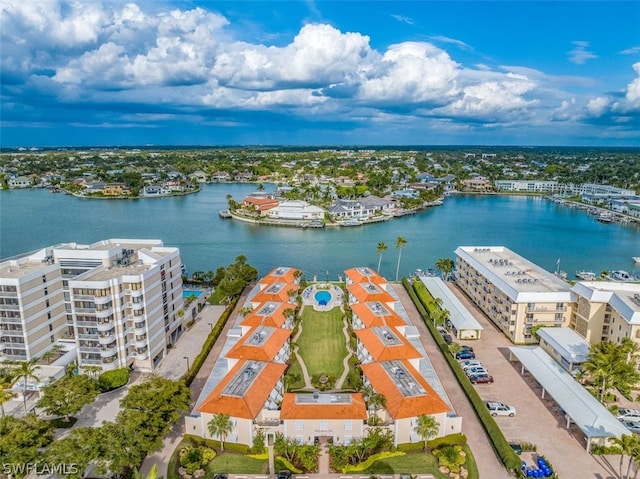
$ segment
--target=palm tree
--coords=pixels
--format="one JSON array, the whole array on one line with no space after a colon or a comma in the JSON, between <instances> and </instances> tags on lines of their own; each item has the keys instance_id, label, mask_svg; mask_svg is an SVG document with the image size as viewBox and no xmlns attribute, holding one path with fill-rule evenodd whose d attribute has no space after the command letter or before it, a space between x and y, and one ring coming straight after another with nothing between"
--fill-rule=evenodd
<instances>
[{"instance_id":1,"label":"palm tree","mask_svg":"<svg viewBox=\"0 0 640 479\"><path fill-rule=\"evenodd\" d=\"M376 249L376 254L380 255L379 256L379 260L377 269L377 273L379 273L383 253L387 251L388 250L388 246L383 242L379 242Z\"/></svg>"},{"instance_id":2,"label":"palm tree","mask_svg":"<svg viewBox=\"0 0 640 479\"><path fill-rule=\"evenodd\" d=\"M407 244L407 242L405 238L401 236L398 236L395 242L395 247L399 252L397 265L395 282L399 281L398 280L400 263L402 250Z\"/></svg>"},{"instance_id":3,"label":"palm tree","mask_svg":"<svg viewBox=\"0 0 640 479\"><path fill-rule=\"evenodd\" d=\"M10 400L15 397L15 393L9 388L11 385L11 381L5 379L0 385L0 409L2 417L6 416L5 415L4 404Z\"/></svg>"},{"instance_id":4,"label":"palm tree","mask_svg":"<svg viewBox=\"0 0 640 479\"><path fill-rule=\"evenodd\" d=\"M25 414L27 414L26 394L27 390L27 384L29 379L39 380L39 377L34 374L36 370L40 369L40 366L35 365L39 358L32 358L31 360L27 361L14 362L14 375L15 373L13 384L16 384L21 378L23 382L23 400L24 404Z\"/></svg>"},{"instance_id":5,"label":"palm tree","mask_svg":"<svg viewBox=\"0 0 640 479\"><path fill-rule=\"evenodd\" d=\"M373 408L374 412L374 416L376 417L376 423L379 419L378 414L379 409L384 409L386 406L386 397L383 395L375 392L369 396L368 403L369 407Z\"/></svg>"},{"instance_id":6,"label":"palm tree","mask_svg":"<svg viewBox=\"0 0 640 479\"><path fill-rule=\"evenodd\" d=\"M454 261L449 258L441 258L436 261L435 266L442 274L444 280L453 269L454 269L455 265Z\"/></svg>"},{"instance_id":7,"label":"palm tree","mask_svg":"<svg viewBox=\"0 0 640 479\"><path fill-rule=\"evenodd\" d=\"M635 434L630 434L628 435L623 435L619 437L612 437L611 440L612 445L617 446L621 449L621 453L619 467L619 477L621 478L625 477L628 479L629 477L631 465L634 461L634 457L640 452L640 441ZM628 462L626 475L623 476L623 465L625 457L629 457Z\"/></svg>"},{"instance_id":8,"label":"palm tree","mask_svg":"<svg viewBox=\"0 0 640 479\"><path fill-rule=\"evenodd\" d=\"M218 437L220 441L221 445L221 451L224 451L224 441L233 429L233 424L231 420L229 415L225 414L215 414L211 420L207 424L209 433L213 437Z\"/></svg>"},{"instance_id":9,"label":"palm tree","mask_svg":"<svg viewBox=\"0 0 640 479\"><path fill-rule=\"evenodd\" d=\"M415 432L423 438L424 442L424 450L426 451L427 446L427 442L437 434L440 426L433 416L427 415L422 415L417 418L417 424L414 428Z\"/></svg>"}]
</instances>

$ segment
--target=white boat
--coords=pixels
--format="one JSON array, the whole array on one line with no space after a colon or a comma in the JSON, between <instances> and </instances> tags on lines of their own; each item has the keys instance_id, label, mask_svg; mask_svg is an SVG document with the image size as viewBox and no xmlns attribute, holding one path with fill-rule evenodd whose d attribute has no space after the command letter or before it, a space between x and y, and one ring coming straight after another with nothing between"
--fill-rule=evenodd
<instances>
[{"instance_id":1,"label":"white boat","mask_svg":"<svg viewBox=\"0 0 640 479\"><path fill-rule=\"evenodd\" d=\"M576 277L582 280L587 281L594 281L597 277L595 273L590 271L577 271L576 273Z\"/></svg>"},{"instance_id":2,"label":"white boat","mask_svg":"<svg viewBox=\"0 0 640 479\"><path fill-rule=\"evenodd\" d=\"M631 274L625 271L621 270L616 270L618 271L613 271L610 273L610 277L612 280L625 282L634 281L635 279Z\"/></svg>"},{"instance_id":3,"label":"white boat","mask_svg":"<svg viewBox=\"0 0 640 479\"><path fill-rule=\"evenodd\" d=\"M596 218L596 220L602 223L609 223L613 222L614 218L611 212L603 212L599 214L598 214Z\"/></svg>"},{"instance_id":4,"label":"white boat","mask_svg":"<svg viewBox=\"0 0 640 479\"><path fill-rule=\"evenodd\" d=\"M640 263L640 256L634 256L636 257L632 257L633 261L636 263Z\"/></svg>"},{"instance_id":5,"label":"white boat","mask_svg":"<svg viewBox=\"0 0 640 479\"><path fill-rule=\"evenodd\" d=\"M356 219L349 219L341 223L342 226L350 227L353 226L361 226L361 222Z\"/></svg>"}]
</instances>

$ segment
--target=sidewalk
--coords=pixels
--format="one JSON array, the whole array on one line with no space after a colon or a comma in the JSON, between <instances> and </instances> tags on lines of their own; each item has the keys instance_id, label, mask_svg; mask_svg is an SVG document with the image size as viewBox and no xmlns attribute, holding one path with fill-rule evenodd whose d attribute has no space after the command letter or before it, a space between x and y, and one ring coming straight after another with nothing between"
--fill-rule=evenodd
<instances>
[{"instance_id":1,"label":"sidewalk","mask_svg":"<svg viewBox=\"0 0 640 479\"><path fill-rule=\"evenodd\" d=\"M180 378L186 371L188 357L189 359L189 367L200 352L204 343L212 328L217 322L225 308L221 306L207 305L198 316L194 325L178 342L174 348L163 361L158 370L161 375L165 377ZM233 327L238 310L243 306L250 288L246 288L219 337L190 387L191 393L191 407L194 406L222 350L228 330ZM181 418L168 435L164 437L162 448L146 457L140 470L143 477L147 475L153 466L157 466L158 478L167 478L167 468L171 456L185 434L183 417Z\"/></svg>"}]
</instances>

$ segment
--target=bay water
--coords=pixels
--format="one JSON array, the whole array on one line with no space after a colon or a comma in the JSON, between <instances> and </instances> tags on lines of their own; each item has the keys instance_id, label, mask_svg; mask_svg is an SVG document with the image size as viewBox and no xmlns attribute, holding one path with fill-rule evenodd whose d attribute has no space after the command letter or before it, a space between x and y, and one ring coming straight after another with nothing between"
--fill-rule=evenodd
<instances>
[{"instance_id":1,"label":"bay water","mask_svg":"<svg viewBox=\"0 0 640 479\"><path fill-rule=\"evenodd\" d=\"M405 237L407 244L401 251L400 277L416 270L432 268L438 258L455 258L454 250L459 246L505 246L549 271L555 271L560 259L560 267L572 278L577 270L601 271L622 269L640 275L640 266L633 263L632 256L640 256L640 230L637 226L599 223L584 211L569 208L538 197L485 195L458 195L447 198L444 205L378 224L346 228L309 229L256 225L220 218L218 212L227 207L227 194L239 201L255 190L255 184L205 184L199 193L178 197L126 200L83 199L63 194L53 194L45 189L7 190L0 192L0 257L5 258L61 242L89 243L108 238L138 238L161 239L165 245L179 247L182 259L189 271L208 271L232 263L237 255L244 255L263 275L275 266L288 265L303 269L307 278L335 279L351 266L378 266L377 244L384 241L389 249L383 254L380 273L394 281L399 252L394 246L397 236Z\"/></svg>"}]
</instances>

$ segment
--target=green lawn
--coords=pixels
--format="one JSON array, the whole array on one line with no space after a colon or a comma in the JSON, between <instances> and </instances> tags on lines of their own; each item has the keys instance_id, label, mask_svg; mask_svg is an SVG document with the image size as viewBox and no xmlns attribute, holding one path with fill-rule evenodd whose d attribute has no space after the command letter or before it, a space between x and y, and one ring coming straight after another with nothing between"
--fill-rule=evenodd
<instances>
[{"instance_id":1,"label":"green lawn","mask_svg":"<svg viewBox=\"0 0 640 479\"><path fill-rule=\"evenodd\" d=\"M337 307L327 312L317 312L310 307L306 307L303 311L301 325L302 331L297 341L299 348L298 352L303 359L308 371L311 376L324 374L330 376L339 377L344 371L342 362L347 354L344 335L342 330L344 325L342 318L343 312Z\"/></svg>"},{"instance_id":2,"label":"green lawn","mask_svg":"<svg viewBox=\"0 0 640 479\"><path fill-rule=\"evenodd\" d=\"M241 474L266 474L268 467L268 461L248 457L244 455L235 453L220 453L207 465L206 477L213 477L213 474L218 473Z\"/></svg>"},{"instance_id":3,"label":"green lawn","mask_svg":"<svg viewBox=\"0 0 640 479\"><path fill-rule=\"evenodd\" d=\"M304 379L303 377L302 370L298 361L294 361L288 369L286 374L292 376L296 376L300 379L295 382L291 382L289 385L289 390L293 390L298 389L305 387Z\"/></svg>"},{"instance_id":4,"label":"green lawn","mask_svg":"<svg viewBox=\"0 0 640 479\"><path fill-rule=\"evenodd\" d=\"M448 479L448 477L438 471L438 462L436 457L429 453L415 452L400 456L394 457L374 462L370 468L362 472L362 474L399 474L403 473L418 474L433 474L436 479Z\"/></svg>"}]
</instances>

